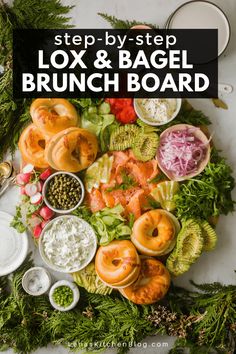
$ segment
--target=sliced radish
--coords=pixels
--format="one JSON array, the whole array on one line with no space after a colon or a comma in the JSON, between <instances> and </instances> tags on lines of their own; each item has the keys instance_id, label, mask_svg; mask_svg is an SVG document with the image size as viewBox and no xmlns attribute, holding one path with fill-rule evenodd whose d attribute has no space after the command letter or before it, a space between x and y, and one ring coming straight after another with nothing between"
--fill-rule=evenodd
<instances>
[{"instance_id":1,"label":"sliced radish","mask_svg":"<svg viewBox=\"0 0 236 354\"><path fill-rule=\"evenodd\" d=\"M34 196L38 191L38 189L37 184L28 183L27 185L26 183L25 189L25 193L30 197Z\"/></svg>"},{"instance_id":2,"label":"sliced radish","mask_svg":"<svg viewBox=\"0 0 236 354\"><path fill-rule=\"evenodd\" d=\"M28 183L29 183L31 177L31 173L25 173L27 174L21 173L17 175L16 178L16 183L20 186L24 185Z\"/></svg>"},{"instance_id":3,"label":"sliced radish","mask_svg":"<svg viewBox=\"0 0 236 354\"><path fill-rule=\"evenodd\" d=\"M31 218L28 222L29 226L33 228L38 225L40 225L42 221L41 218L34 214L33 214Z\"/></svg>"},{"instance_id":4,"label":"sliced radish","mask_svg":"<svg viewBox=\"0 0 236 354\"><path fill-rule=\"evenodd\" d=\"M30 202L34 205L39 205L42 201L43 197L42 199L42 194L38 192L34 195L32 197L31 195Z\"/></svg>"},{"instance_id":5,"label":"sliced radish","mask_svg":"<svg viewBox=\"0 0 236 354\"><path fill-rule=\"evenodd\" d=\"M48 207L46 206L44 206L40 209L39 214L44 220L48 220L52 218L54 216L54 212Z\"/></svg>"},{"instance_id":6,"label":"sliced radish","mask_svg":"<svg viewBox=\"0 0 236 354\"><path fill-rule=\"evenodd\" d=\"M36 185L37 185L37 190L38 192L42 192L43 184L43 182L42 181L38 181Z\"/></svg>"},{"instance_id":7,"label":"sliced radish","mask_svg":"<svg viewBox=\"0 0 236 354\"><path fill-rule=\"evenodd\" d=\"M23 174L32 173L34 169L34 166L31 164L27 164L22 170Z\"/></svg>"},{"instance_id":8,"label":"sliced radish","mask_svg":"<svg viewBox=\"0 0 236 354\"><path fill-rule=\"evenodd\" d=\"M43 220L45 221L41 222L41 227L42 229L48 224L50 220Z\"/></svg>"},{"instance_id":9,"label":"sliced radish","mask_svg":"<svg viewBox=\"0 0 236 354\"><path fill-rule=\"evenodd\" d=\"M20 194L22 195L26 195L25 188L26 187L22 186L20 188Z\"/></svg>"},{"instance_id":10,"label":"sliced radish","mask_svg":"<svg viewBox=\"0 0 236 354\"><path fill-rule=\"evenodd\" d=\"M44 181L52 174L52 170L49 168L47 169L43 172L40 174L40 179Z\"/></svg>"},{"instance_id":11,"label":"sliced radish","mask_svg":"<svg viewBox=\"0 0 236 354\"><path fill-rule=\"evenodd\" d=\"M40 237L42 230L41 226L39 225L38 225L34 227L33 234L36 239L38 239Z\"/></svg>"}]
</instances>

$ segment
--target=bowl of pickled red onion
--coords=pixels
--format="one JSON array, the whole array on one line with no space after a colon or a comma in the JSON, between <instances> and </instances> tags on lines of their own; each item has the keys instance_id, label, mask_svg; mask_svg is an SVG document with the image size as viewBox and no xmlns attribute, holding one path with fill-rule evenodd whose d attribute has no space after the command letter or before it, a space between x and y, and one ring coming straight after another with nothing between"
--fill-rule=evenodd
<instances>
[{"instance_id":1,"label":"bowl of pickled red onion","mask_svg":"<svg viewBox=\"0 0 236 354\"><path fill-rule=\"evenodd\" d=\"M189 179L199 174L204 170L210 159L210 139L204 134L200 128L186 124L177 124L165 130L160 136L160 143L157 152L157 158L158 164L163 173L171 180L178 181Z\"/></svg>"}]
</instances>

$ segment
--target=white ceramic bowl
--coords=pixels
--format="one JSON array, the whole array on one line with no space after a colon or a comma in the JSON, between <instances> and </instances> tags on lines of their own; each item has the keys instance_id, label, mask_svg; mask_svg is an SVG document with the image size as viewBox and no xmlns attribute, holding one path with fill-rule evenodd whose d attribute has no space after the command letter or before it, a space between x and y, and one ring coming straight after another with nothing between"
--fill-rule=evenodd
<instances>
[{"instance_id":1,"label":"white ceramic bowl","mask_svg":"<svg viewBox=\"0 0 236 354\"><path fill-rule=\"evenodd\" d=\"M72 309L76 306L78 302L80 297L80 293L78 288L76 285L76 284L66 280L59 280L61 281L57 281L51 288L49 294L49 299L51 304L56 310L63 311L68 311ZM62 286L66 286L70 288L72 290L73 294L73 301L69 306L65 307L60 306L55 302L53 298L53 294L56 288L60 287Z\"/></svg>"},{"instance_id":2,"label":"white ceramic bowl","mask_svg":"<svg viewBox=\"0 0 236 354\"><path fill-rule=\"evenodd\" d=\"M51 285L51 276L49 272L46 269L42 267L33 267L28 270L27 270L22 279L22 286L26 293L33 296L38 296L43 294L47 292L49 289ZM35 286L35 282L37 282L37 280L40 285L40 286L37 291L32 291L32 287Z\"/></svg>"},{"instance_id":3,"label":"white ceramic bowl","mask_svg":"<svg viewBox=\"0 0 236 354\"><path fill-rule=\"evenodd\" d=\"M48 267L55 271L57 271L63 273L72 273L80 270L84 268L91 262L95 255L97 247L97 238L95 233L92 227L84 220L76 216L72 215L64 215L56 218L50 221L44 228L41 234L39 241L39 250L41 257ZM73 269L69 269L65 267L64 268L52 263L48 258L46 254L45 255L44 245L44 241L43 243L45 233L52 225L53 223L59 219L66 219L68 218L75 219L80 221L81 222L89 228L91 232L91 236L93 244L93 246L89 255L87 259L83 263L79 265L75 265Z\"/></svg>"},{"instance_id":4,"label":"white ceramic bowl","mask_svg":"<svg viewBox=\"0 0 236 354\"><path fill-rule=\"evenodd\" d=\"M181 130L185 130L186 128L195 129L194 135L200 140L204 143L206 144L206 150L207 148L206 154L204 158L200 163L196 171L192 173L185 176L176 176L170 171L169 171L162 165L160 156L159 155L159 148L157 151L157 155L156 155L159 167L162 171L170 180L179 181L183 181L191 178L198 175L199 174L204 170L210 159L210 145L209 140L205 134L199 129L194 126L186 124L178 124L170 127L163 131L161 135L160 136L160 142L163 137L164 137L166 133L173 131Z\"/></svg>"},{"instance_id":5,"label":"white ceramic bowl","mask_svg":"<svg viewBox=\"0 0 236 354\"><path fill-rule=\"evenodd\" d=\"M210 1L196 0L185 2L178 7L169 17L165 26L166 28L171 30L179 29L212 29L210 28L218 29L218 56L222 55L229 43L231 35L231 30L229 21L226 15L220 7Z\"/></svg>"},{"instance_id":6,"label":"white ceramic bowl","mask_svg":"<svg viewBox=\"0 0 236 354\"><path fill-rule=\"evenodd\" d=\"M134 108L137 115L143 122L149 125L154 126L161 126L166 124L172 121L178 114L180 110L182 103L182 99L180 98L175 98L176 100L177 106L176 104L176 109L172 116L166 121L161 123L157 122L154 122L145 118L144 117L143 113L139 106L138 102L139 98L135 98L134 101ZM152 120L152 117L151 118Z\"/></svg>"},{"instance_id":7,"label":"white ceramic bowl","mask_svg":"<svg viewBox=\"0 0 236 354\"><path fill-rule=\"evenodd\" d=\"M81 180L78 176L74 174L69 172L59 171L60 172L53 173L46 181L43 186L43 188L42 192L45 204L46 204L50 209L59 214L68 214L70 213L80 206L83 201L85 193L85 189L83 184ZM66 210L62 209L57 209L53 207L50 203L47 198L47 190L49 182L57 175L66 175L70 176L74 178L79 182L81 189L81 197L77 204L72 208Z\"/></svg>"}]
</instances>

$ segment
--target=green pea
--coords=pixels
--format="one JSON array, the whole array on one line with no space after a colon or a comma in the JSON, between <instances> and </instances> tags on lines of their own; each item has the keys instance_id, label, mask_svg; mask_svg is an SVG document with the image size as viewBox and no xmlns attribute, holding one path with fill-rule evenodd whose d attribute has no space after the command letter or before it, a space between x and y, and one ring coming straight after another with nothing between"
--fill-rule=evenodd
<instances>
[{"instance_id":1,"label":"green pea","mask_svg":"<svg viewBox=\"0 0 236 354\"><path fill-rule=\"evenodd\" d=\"M53 294L53 299L57 305L64 307L68 307L73 301L73 291L67 286L58 286L60 287L56 288Z\"/></svg>"}]
</instances>

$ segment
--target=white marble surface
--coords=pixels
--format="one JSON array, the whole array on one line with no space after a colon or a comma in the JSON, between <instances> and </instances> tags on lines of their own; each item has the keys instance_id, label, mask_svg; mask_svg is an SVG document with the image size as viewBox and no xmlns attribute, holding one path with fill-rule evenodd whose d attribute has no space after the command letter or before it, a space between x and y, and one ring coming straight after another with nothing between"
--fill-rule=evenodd
<instances>
[{"instance_id":1,"label":"white marble surface","mask_svg":"<svg viewBox=\"0 0 236 354\"><path fill-rule=\"evenodd\" d=\"M194 106L208 114L212 121L211 131L214 132L214 140L217 147L223 150L229 161L234 169L234 175L236 178L236 154L235 150L236 142L236 77L235 73L236 63L236 0L211 0L224 10L230 21L231 25L232 34L230 43L226 51L219 61L219 81L223 83L230 83L234 88L233 94L221 96L230 108L227 111L215 108L210 100L204 100L196 99L190 101ZM63 0L63 3L70 5L75 5L72 11L72 24L79 28L106 28L110 26L97 15L98 12L105 12L123 19L132 19L149 22L163 26L170 13L174 10L181 4L185 2L184 0L82 0L78 1L74 0ZM190 271L176 280L175 283L182 286L189 287L189 279L193 279L196 282L208 282L219 281L223 283L236 283L236 279L234 271L236 268L235 254L236 242L235 232L236 228L236 222L235 213L226 217L222 216L217 227L217 232L219 236L219 241L216 250L210 253L203 254L197 263L192 266ZM134 354L143 352L150 354L154 353L167 354L173 342L173 338L159 337L149 338L142 346L131 349L130 353ZM14 213L14 205L17 203L18 191L16 187L8 191L0 200L0 209L7 212ZM54 347L51 346L37 350L37 354L63 354L68 353L68 350L61 347ZM37 264L41 263L36 251L35 256ZM5 354L11 354L12 350L7 350ZM233 195L236 200L236 193L235 189ZM106 353L114 353L111 349Z\"/></svg>"}]
</instances>

